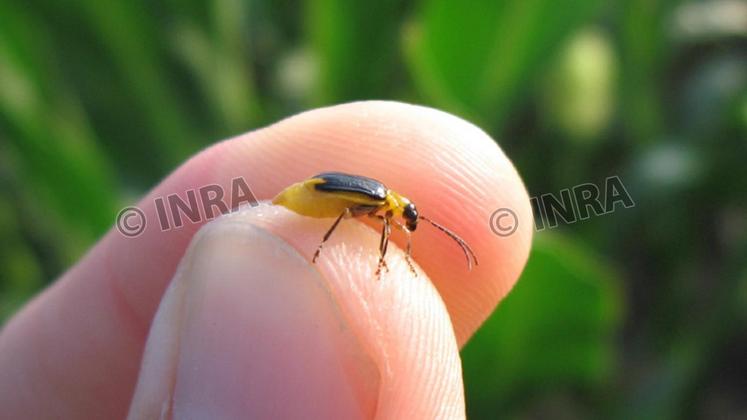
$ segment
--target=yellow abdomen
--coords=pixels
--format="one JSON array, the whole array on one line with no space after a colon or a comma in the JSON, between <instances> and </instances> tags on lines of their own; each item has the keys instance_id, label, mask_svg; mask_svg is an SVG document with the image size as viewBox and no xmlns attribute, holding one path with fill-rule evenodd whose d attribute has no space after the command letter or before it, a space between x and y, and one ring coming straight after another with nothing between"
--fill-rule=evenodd
<instances>
[{"instance_id":1,"label":"yellow abdomen","mask_svg":"<svg viewBox=\"0 0 747 420\"><path fill-rule=\"evenodd\" d=\"M378 207L384 204L384 201L380 201L374 200L362 194L349 192L330 192L317 190L314 185L320 183L321 179L312 179L305 181L293 184L282 191L272 200L272 204L281 205L299 214L310 217L321 218L329 218L338 217L345 209L357 206L373 206Z\"/></svg>"}]
</instances>

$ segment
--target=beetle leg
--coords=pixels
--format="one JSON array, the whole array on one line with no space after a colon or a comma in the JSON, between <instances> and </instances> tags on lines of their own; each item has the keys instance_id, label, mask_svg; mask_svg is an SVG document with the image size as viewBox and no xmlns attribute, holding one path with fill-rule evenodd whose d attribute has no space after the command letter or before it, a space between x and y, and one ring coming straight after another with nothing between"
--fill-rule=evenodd
<instances>
[{"instance_id":1,"label":"beetle leg","mask_svg":"<svg viewBox=\"0 0 747 420\"><path fill-rule=\"evenodd\" d=\"M386 253L388 248L389 238L391 231L390 219L386 217L379 216L383 220L383 224L381 240L380 245L380 256L376 273L377 278L380 278L381 270L383 266L389 273L389 269L386 263L385 258Z\"/></svg>"},{"instance_id":2,"label":"beetle leg","mask_svg":"<svg viewBox=\"0 0 747 420\"><path fill-rule=\"evenodd\" d=\"M412 262L411 252L412 248L412 242L411 231L405 226L400 222L394 219L388 219L384 216L379 215L375 214L369 214L370 217L380 219L384 224L388 220L392 223L394 223L397 228L404 232L407 238L407 242L405 258L408 265L413 275L417 277L418 275ZM384 262L384 267L387 264ZM381 244L380 249L381 251Z\"/></svg>"},{"instance_id":3,"label":"beetle leg","mask_svg":"<svg viewBox=\"0 0 747 420\"><path fill-rule=\"evenodd\" d=\"M326 233L314 254L312 259L312 263L315 263L321 251L324 244L329 238L340 222L343 218L350 214L350 209L345 209L335 221L331 227Z\"/></svg>"},{"instance_id":4,"label":"beetle leg","mask_svg":"<svg viewBox=\"0 0 747 420\"><path fill-rule=\"evenodd\" d=\"M412 273L417 277L417 273L412 262L411 257L412 242L411 233L409 229L397 220L392 220L398 228L406 234L407 240L406 253L405 258Z\"/></svg>"},{"instance_id":5,"label":"beetle leg","mask_svg":"<svg viewBox=\"0 0 747 420\"><path fill-rule=\"evenodd\" d=\"M389 234L386 230L387 228L387 223L388 219L384 216L373 213L369 213L368 216L372 218L375 218L382 222L382 234L379 248L380 254L380 259L378 265L376 274L379 276L382 265L388 272L389 270L388 266L382 256L386 253L385 244L385 240L388 246L388 242Z\"/></svg>"}]
</instances>

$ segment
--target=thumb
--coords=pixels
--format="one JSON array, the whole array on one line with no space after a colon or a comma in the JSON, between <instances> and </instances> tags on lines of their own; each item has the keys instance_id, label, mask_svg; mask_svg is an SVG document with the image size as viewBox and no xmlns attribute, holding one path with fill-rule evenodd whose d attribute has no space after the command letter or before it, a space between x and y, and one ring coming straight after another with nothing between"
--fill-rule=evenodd
<instances>
[{"instance_id":1,"label":"thumb","mask_svg":"<svg viewBox=\"0 0 747 420\"><path fill-rule=\"evenodd\" d=\"M194 238L161 303L149 334L136 390L130 409L130 418L407 418L464 417L464 399L457 343L443 301L423 273L413 277L400 250L391 245L386 259L391 270L378 281L374 275L378 254L378 234L358 221L344 221L327 243L317 264L310 264L310 257L331 221L304 218L277 207L263 206L222 217L204 227Z\"/></svg>"}]
</instances>

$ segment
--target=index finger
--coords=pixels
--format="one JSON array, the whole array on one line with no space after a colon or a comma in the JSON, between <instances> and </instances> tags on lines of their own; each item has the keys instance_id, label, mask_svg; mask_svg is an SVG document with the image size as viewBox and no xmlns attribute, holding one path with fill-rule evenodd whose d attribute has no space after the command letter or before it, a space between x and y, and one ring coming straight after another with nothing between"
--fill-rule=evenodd
<instances>
[{"instance_id":1,"label":"index finger","mask_svg":"<svg viewBox=\"0 0 747 420\"><path fill-rule=\"evenodd\" d=\"M143 207L150 219L156 220L153 202L155 198L212 184L220 185L224 191L231 192L231 181L238 177L244 179L258 199L269 199L288 185L324 171L341 171L375 178L417 203L419 211L457 233L474 249L481 263L471 272L467 271L464 256L458 246L438 230L423 226L413 234L414 258L429 275L447 305L460 345L465 343L515 282L527 258L531 240L531 210L527 193L515 169L494 141L479 128L449 114L429 108L389 102L361 102L305 112L269 127L225 141L196 157L170 177L144 200ZM150 227L135 247L132 240L114 235L109 246L125 248L125 255L112 261L112 268L124 279L152 272L149 280L137 285L124 284L120 287L128 298L145 323L152 317L163 290L196 227L192 225L172 232L162 232ZM508 236L497 235L490 227L491 214L502 207L515 214L516 231ZM170 249L166 261L159 257L167 243Z\"/></svg>"}]
</instances>

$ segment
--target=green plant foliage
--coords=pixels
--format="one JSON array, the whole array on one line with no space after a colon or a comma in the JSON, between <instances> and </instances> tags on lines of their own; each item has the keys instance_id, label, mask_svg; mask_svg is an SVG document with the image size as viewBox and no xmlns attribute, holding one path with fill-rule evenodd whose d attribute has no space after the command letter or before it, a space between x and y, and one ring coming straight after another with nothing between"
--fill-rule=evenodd
<instances>
[{"instance_id":1,"label":"green plant foliage","mask_svg":"<svg viewBox=\"0 0 747 420\"><path fill-rule=\"evenodd\" d=\"M0 110L9 123L11 146L22 161L21 169L38 197L44 198L57 214L91 239L100 234L111 225L111 217L117 203L116 190L108 157L101 151L84 112L75 96L53 72L43 71L51 64L44 54L50 51L47 36L31 17L12 9L9 5L0 3L0 91Z\"/></svg>"},{"instance_id":2,"label":"green plant foliage","mask_svg":"<svg viewBox=\"0 0 747 420\"><path fill-rule=\"evenodd\" d=\"M207 31L190 19L182 18L180 23L176 25L170 37L172 48L188 69L202 91L203 96L214 113L213 118L229 132L249 129L256 122L261 112L256 101L256 89L252 80L252 70L244 58L251 53L245 41L243 29L247 26L249 19L248 4L238 0L220 0L212 2L210 13L210 24Z\"/></svg>"},{"instance_id":3,"label":"green plant foliage","mask_svg":"<svg viewBox=\"0 0 747 420\"><path fill-rule=\"evenodd\" d=\"M428 99L447 109L453 109L492 123L503 121L518 93L522 91L572 31L592 16L601 4L601 0L576 0L560 2L548 0L464 2L445 0L423 2L418 18L406 33L407 61L418 87Z\"/></svg>"},{"instance_id":4,"label":"green plant foliage","mask_svg":"<svg viewBox=\"0 0 747 420\"><path fill-rule=\"evenodd\" d=\"M394 66L397 50L400 2L392 0L372 1L321 0L308 3L308 14L309 37L316 59L318 78L314 94L317 104L364 99L384 98L387 87L394 78L396 69Z\"/></svg>"},{"instance_id":5,"label":"green plant foliage","mask_svg":"<svg viewBox=\"0 0 747 420\"><path fill-rule=\"evenodd\" d=\"M569 240L552 234L540 233L536 238L528 263L520 280L462 352L469 418L494 418L498 414L506 415L521 408L523 394L573 386L589 387L602 386L615 366L615 336L619 333L622 303L621 285L618 277L614 275L603 261L593 257L591 253Z\"/></svg>"},{"instance_id":6,"label":"green plant foliage","mask_svg":"<svg viewBox=\"0 0 747 420\"><path fill-rule=\"evenodd\" d=\"M543 110L554 127L563 132L571 139L584 140L599 138L601 131L608 127L614 104L614 80L616 76L616 66L614 54L608 38L605 33L595 28L588 28L577 33L562 51L557 61L551 65L545 88L548 93Z\"/></svg>"}]
</instances>

